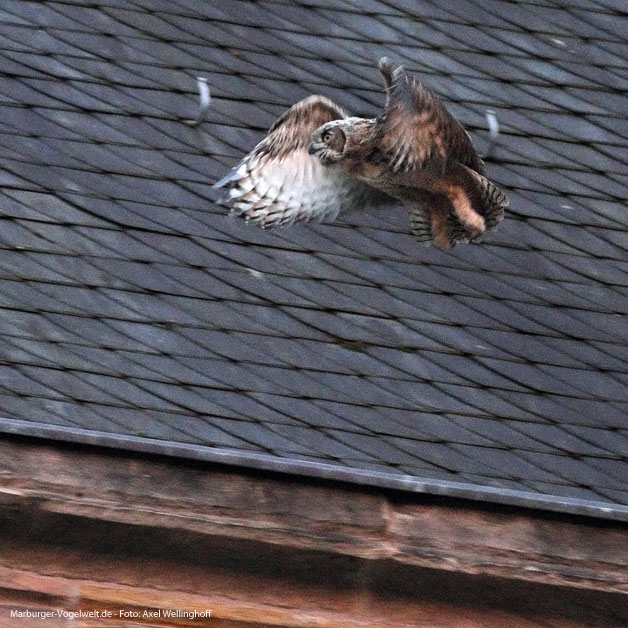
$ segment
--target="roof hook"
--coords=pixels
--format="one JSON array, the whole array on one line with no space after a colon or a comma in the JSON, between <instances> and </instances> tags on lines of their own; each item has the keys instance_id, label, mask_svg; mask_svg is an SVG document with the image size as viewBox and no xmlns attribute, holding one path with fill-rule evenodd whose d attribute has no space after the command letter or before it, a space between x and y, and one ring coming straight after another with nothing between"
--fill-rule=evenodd
<instances>
[{"instance_id":1,"label":"roof hook","mask_svg":"<svg viewBox=\"0 0 628 628\"><path fill-rule=\"evenodd\" d=\"M211 103L211 96L207 80L205 77L197 77L197 83L199 94L199 110L196 119L187 119L183 121L188 126L193 127L198 125L205 120Z\"/></svg>"},{"instance_id":2,"label":"roof hook","mask_svg":"<svg viewBox=\"0 0 628 628\"><path fill-rule=\"evenodd\" d=\"M500 133L500 125L495 113L493 110L487 109L485 115L489 132L489 142L485 154L482 156L486 159L491 158L498 138Z\"/></svg>"}]
</instances>

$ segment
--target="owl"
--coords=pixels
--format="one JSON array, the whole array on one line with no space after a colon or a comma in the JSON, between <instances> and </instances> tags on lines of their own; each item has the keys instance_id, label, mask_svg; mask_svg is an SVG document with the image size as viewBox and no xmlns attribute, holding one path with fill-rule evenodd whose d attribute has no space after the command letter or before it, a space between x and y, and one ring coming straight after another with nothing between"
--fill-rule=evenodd
<instances>
[{"instance_id":1,"label":"owl","mask_svg":"<svg viewBox=\"0 0 628 628\"><path fill-rule=\"evenodd\" d=\"M375 118L350 117L343 109L324 96L310 96L292 106L273 125L264 139L230 172L213 186L226 189L224 201L234 214L265 228L312 220L334 219L342 211L383 207L399 201L409 210L411 232L422 243L448 249L460 242L478 242L486 231L494 230L503 217L508 202L504 193L484 176L484 164L476 152L467 133L432 92L388 59L382 57L378 67L384 79L386 99L383 111Z\"/></svg>"}]
</instances>

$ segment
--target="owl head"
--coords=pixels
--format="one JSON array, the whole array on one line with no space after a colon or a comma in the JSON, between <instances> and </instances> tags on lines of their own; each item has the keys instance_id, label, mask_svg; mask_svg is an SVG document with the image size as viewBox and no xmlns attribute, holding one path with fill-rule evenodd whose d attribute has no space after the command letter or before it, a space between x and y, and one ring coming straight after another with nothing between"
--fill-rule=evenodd
<instances>
[{"instance_id":1,"label":"owl head","mask_svg":"<svg viewBox=\"0 0 628 628\"><path fill-rule=\"evenodd\" d=\"M322 125L313 133L308 152L319 160L322 165L329 165L347 158L359 158L363 157L365 149L368 149L374 139L373 134L376 130L376 119L370 119L355 117L349 117L330 121Z\"/></svg>"},{"instance_id":2,"label":"owl head","mask_svg":"<svg viewBox=\"0 0 628 628\"><path fill-rule=\"evenodd\" d=\"M314 156L324 165L329 165L338 161L343 158L347 141L347 123L348 119L340 119L331 121L321 126L313 133L308 151L310 155Z\"/></svg>"}]
</instances>

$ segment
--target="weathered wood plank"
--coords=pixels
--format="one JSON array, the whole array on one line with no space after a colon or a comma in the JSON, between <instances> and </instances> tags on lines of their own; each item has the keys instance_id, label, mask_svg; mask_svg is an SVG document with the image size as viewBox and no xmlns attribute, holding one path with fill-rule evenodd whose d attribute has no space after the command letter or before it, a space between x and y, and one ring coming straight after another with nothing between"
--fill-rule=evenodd
<instances>
[{"instance_id":1,"label":"weathered wood plank","mask_svg":"<svg viewBox=\"0 0 628 628\"><path fill-rule=\"evenodd\" d=\"M628 533L621 524L582 518L551 516L521 509L489 508L463 502L430 500L423 497L364 490L342 484L309 482L281 475L245 473L201 464L90 449L7 439L0 441L0 502L6 509L32 512L34 518L50 515L129 525L176 534L275 545L298 551L312 550L329 554L444 570L611 592L628 592Z\"/></svg>"}]
</instances>

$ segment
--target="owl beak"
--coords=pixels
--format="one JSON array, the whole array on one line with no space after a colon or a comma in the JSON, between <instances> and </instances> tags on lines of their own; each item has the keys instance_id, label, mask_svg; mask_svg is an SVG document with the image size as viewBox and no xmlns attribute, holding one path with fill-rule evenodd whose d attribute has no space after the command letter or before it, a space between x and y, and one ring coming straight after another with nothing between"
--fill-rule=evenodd
<instances>
[{"instance_id":1,"label":"owl beak","mask_svg":"<svg viewBox=\"0 0 628 628\"><path fill-rule=\"evenodd\" d=\"M311 156L312 155L316 152L316 149L313 142L309 145L308 152Z\"/></svg>"}]
</instances>

